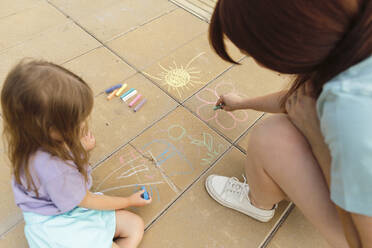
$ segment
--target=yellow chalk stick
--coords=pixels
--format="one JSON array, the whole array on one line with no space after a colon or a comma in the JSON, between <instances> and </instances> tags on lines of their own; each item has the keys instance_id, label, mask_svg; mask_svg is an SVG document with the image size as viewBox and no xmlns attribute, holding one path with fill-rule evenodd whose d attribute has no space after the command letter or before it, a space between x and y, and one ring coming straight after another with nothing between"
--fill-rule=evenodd
<instances>
[{"instance_id":1,"label":"yellow chalk stick","mask_svg":"<svg viewBox=\"0 0 372 248\"><path fill-rule=\"evenodd\" d=\"M112 92L107 96L107 100L110 100L115 96L119 89L117 89Z\"/></svg>"},{"instance_id":2,"label":"yellow chalk stick","mask_svg":"<svg viewBox=\"0 0 372 248\"><path fill-rule=\"evenodd\" d=\"M127 84L123 84L121 88L117 91L116 96L120 96L125 88L127 87Z\"/></svg>"}]
</instances>

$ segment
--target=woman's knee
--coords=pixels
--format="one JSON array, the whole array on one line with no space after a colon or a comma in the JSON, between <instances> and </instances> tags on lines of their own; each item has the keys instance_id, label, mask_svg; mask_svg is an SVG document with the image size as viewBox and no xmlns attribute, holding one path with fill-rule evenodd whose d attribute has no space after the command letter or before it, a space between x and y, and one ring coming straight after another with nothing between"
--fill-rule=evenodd
<instances>
[{"instance_id":1,"label":"woman's knee","mask_svg":"<svg viewBox=\"0 0 372 248\"><path fill-rule=\"evenodd\" d=\"M247 155L253 156L256 155L266 154L269 152L282 151L289 147L296 146L299 148L307 145L306 139L304 137L292 123L289 119L287 115L281 114L276 114L264 119L254 126L250 131L248 144L247 151Z\"/></svg>"}]
</instances>

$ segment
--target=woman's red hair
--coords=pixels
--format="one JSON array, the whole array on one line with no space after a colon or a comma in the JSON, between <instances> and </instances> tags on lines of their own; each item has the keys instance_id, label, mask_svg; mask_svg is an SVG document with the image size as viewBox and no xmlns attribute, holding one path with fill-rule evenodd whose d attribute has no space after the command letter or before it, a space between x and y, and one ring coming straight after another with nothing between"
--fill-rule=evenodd
<instances>
[{"instance_id":1,"label":"woman's red hair","mask_svg":"<svg viewBox=\"0 0 372 248\"><path fill-rule=\"evenodd\" d=\"M236 63L228 54L225 48L224 39L225 34L238 48L245 51L259 63L268 68L282 73L298 75L287 96L283 101L299 87L308 81L312 84L316 98L321 92L323 85L335 76L348 68L370 56L372 52L372 0L317 0L313 1L303 0L288 0L284 1L272 0L219 0L212 17L209 33L211 45L219 56L229 62Z\"/></svg>"}]
</instances>

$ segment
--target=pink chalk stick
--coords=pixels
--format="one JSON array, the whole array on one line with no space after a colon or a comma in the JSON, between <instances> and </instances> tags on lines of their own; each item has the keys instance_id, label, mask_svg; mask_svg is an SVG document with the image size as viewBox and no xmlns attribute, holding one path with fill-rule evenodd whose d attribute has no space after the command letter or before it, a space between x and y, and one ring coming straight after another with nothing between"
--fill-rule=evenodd
<instances>
[{"instance_id":1,"label":"pink chalk stick","mask_svg":"<svg viewBox=\"0 0 372 248\"><path fill-rule=\"evenodd\" d=\"M143 95L139 94L133 99L134 100L130 102L129 107L131 107L136 104L136 103L142 96Z\"/></svg>"}]
</instances>

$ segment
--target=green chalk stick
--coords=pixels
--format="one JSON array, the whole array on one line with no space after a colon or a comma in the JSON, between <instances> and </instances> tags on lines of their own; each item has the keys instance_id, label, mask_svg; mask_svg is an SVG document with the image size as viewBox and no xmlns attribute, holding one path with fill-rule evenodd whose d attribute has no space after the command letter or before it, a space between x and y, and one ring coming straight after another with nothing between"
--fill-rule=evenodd
<instances>
[{"instance_id":1,"label":"green chalk stick","mask_svg":"<svg viewBox=\"0 0 372 248\"><path fill-rule=\"evenodd\" d=\"M221 109L222 109L223 105L217 105L219 106L214 106L213 110L214 108L214 110Z\"/></svg>"}]
</instances>

